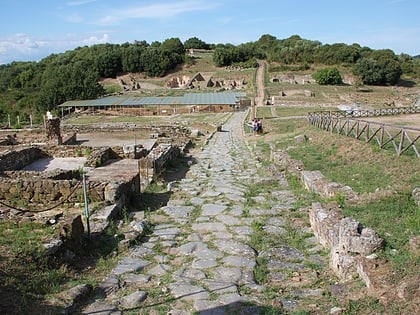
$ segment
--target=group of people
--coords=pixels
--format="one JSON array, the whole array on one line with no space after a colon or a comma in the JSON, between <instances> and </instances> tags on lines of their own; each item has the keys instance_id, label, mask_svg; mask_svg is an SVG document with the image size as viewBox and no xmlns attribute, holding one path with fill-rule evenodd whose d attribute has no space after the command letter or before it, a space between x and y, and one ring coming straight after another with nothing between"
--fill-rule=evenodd
<instances>
[{"instance_id":1,"label":"group of people","mask_svg":"<svg viewBox=\"0 0 420 315\"><path fill-rule=\"evenodd\" d=\"M263 129L262 122L260 118L254 118L253 120L252 118L251 124L252 130L254 134L261 134L263 133Z\"/></svg>"}]
</instances>

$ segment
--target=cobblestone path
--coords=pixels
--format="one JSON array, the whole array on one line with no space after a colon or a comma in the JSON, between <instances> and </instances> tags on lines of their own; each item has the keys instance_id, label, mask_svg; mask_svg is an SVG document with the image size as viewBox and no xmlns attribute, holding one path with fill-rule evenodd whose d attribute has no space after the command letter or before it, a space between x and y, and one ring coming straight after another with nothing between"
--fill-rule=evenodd
<instances>
[{"instance_id":1,"label":"cobblestone path","mask_svg":"<svg viewBox=\"0 0 420 315\"><path fill-rule=\"evenodd\" d=\"M292 227L290 217L283 214L294 208L295 201L283 174L266 167L251 154L244 140L243 129L244 112L234 113L220 132L216 132L196 158L196 163L192 165L186 177L173 185L174 197L164 206L151 214L151 220L154 225L153 233L144 242L131 248L129 255L121 259L113 271L101 284L105 296L85 308L84 314L280 314L289 312L301 306L316 308L319 304L310 301L322 297L322 289L316 287L317 273L315 266L324 267L324 260L307 224L301 218L303 214L296 209ZM293 230L300 224L300 231Z\"/></svg>"}]
</instances>

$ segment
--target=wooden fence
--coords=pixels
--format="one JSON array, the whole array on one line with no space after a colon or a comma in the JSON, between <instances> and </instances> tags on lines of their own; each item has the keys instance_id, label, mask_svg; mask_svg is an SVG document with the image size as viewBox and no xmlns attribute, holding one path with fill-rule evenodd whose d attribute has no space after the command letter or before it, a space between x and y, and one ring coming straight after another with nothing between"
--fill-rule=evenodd
<instances>
[{"instance_id":1,"label":"wooden fence","mask_svg":"<svg viewBox=\"0 0 420 315\"><path fill-rule=\"evenodd\" d=\"M354 118L365 117L372 117L392 115L398 115L420 113L420 108L408 107L410 108L395 108L371 110L357 110L333 111L311 112L307 114L307 119L309 123L319 128L367 142L376 142L381 149L393 147L398 156L404 153L409 154L409 152L413 153L420 159L420 155L418 145L420 141L420 128L403 127L395 125L368 121Z\"/></svg>"}]
</instances>

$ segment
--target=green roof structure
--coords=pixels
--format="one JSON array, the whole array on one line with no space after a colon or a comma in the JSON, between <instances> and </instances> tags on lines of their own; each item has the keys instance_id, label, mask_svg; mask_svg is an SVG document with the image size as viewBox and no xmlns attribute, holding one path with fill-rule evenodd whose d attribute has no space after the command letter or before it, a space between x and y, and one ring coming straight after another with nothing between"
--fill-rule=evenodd
<instances>
[{"instance_id":1,"label":"green roof structure","mask_svg":"<svg viewBox=\"0 0 420 315\"><path fill-rule=\"evenodd\" d=\"M130 107L154 105L231 105L235 105L240 98L246 97L246 94L242 92L216 92L214 93L188 93L181 96L155 97L142 97L112 96L90 100L78 100L68 101L58 106L62 108L77 107L110 107L114 106L123 107Z\"/></svg>"}]
</instances>

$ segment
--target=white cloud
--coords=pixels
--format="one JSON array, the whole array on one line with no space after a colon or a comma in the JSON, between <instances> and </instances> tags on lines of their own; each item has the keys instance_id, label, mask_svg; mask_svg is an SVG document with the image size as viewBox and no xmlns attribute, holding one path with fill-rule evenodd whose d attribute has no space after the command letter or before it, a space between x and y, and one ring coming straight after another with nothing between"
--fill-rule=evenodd
<instances>
[{"instance_id":1,"label":"white cloud","mask_svg":"<svg viewBox=\"0 0 420 315\"><path fill-rule=\"evenodd\" d=\"M89 46L97 44L106 43L109 41L109 34L102 34L99 36L90 35L92 36L82 37L68 34L59 38L39 38L26 34L17 34L0 38L0 64L9 63L13 61L37 61L53 53L61 53L66 50L73 49L80 46Z\"/></svg>"},{"instance_id":2,"label":"white cloud","mask_svg":"<svg viewBox=\"0 0 420 315\"><path fill-rule=\"evenodd\" d=\"M96 23L105 25L110 24L115 24L121 21L128 19L155 18L164 18L173 17L185 13L190 12L207 10L215 7L215 4L201 1L191 0L186 0L188 1L172 2L140 6L117 10L113 10L108 14L99 19Z\"/></svg>"}]
</instances>

